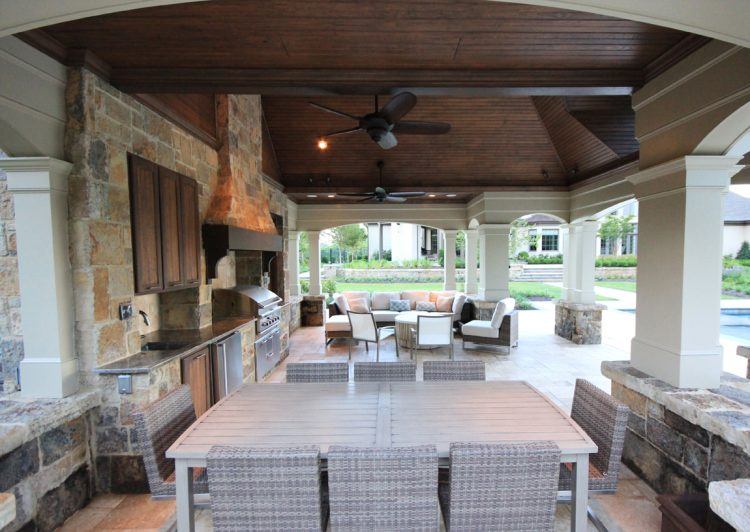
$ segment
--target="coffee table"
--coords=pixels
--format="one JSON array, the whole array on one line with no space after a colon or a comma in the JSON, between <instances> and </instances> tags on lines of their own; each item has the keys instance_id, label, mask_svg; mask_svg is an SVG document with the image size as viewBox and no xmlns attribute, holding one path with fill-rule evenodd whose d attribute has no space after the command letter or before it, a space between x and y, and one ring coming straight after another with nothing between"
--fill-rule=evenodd
<instances>
[{"instance_id":1,"label":"coffee table","mask_svg":"<svg viewBox=\"0 0 750 532\"><path fill-rule=\"evenodd\" d=\"M441 312L417 311L408 311L399 313L395 318L396 340L401 348L411 349L415 346L411 331L416 329L418 318L421 315L428 316L451 315L451 313ZM431 349L434 347L428 347Z\"/></svg>"}]
</instances>

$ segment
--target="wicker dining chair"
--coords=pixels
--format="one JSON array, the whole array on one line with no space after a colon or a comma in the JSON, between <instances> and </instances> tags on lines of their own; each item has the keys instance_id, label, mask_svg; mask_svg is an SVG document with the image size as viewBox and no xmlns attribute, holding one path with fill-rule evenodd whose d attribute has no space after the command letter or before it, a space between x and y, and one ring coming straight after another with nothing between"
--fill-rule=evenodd
<instances>
[{"instance_id":1,"label":"wicker dining chair","mask_svg":"<svg viewBox=\"0 0 750 532\"><path fill-rule=\"evenodd\" d=\"M311 362L313 363L289 363L286 367L286 381L289 383L313 383L336 382L348 382L349 376L349 367L348 363Z\"/></svg>"},{"instance_id":2,"label":"wicker dining chair","mask_svg":"<svg viewBox=\"0 0 750 532\"><path fill-rule=\"evenodd\" d=\"M423 364L423 381L483 381L486 379L485 374L485 361L425 361Z\"/></svg>"},{"instance_id":3,"label":"wicker dining chair","mask_svg":"<svg viewBox=\"0 0 750 532\"><path fill-rule=\"evenodd\" d=\"M253 531L318 531L326 529L328 510L327 502L321 484L319 448L312 446L279 449L221 446L213 446L207 456L208 482L214 532Z\"/></svg>"},{"instance_id":4,"label":"wicker dining chair","mask_svg":"<svg viewBox=\"0 0 750 532\"><path fill-rule=\"evenodd\" d=\"M371 448L332 446L328 452L328 476L331 529L353 531L390 530L396 531L439 530L439 519L437 490L438 472L438 457L435 445L412 447Z\"/></svg>"},{"instance_id":5,"label":"wicker dining chair","mask_svg":"<svg viewBox=\"0 0 750 532\"><path fill-rule=\"evenodd\" d=\"M134 413L135 428L140 452L142 453L150 490L153 498L170 498L175 497L174 460L164 456L167 450L183 432L185 432L196 419L194 406L189 385L182 385L161 399ZM194 472L194 492L199 493L207 493L205 470L196 468Z\"/></svg>"},{"instance_id":6,"label":"wicker dining chair","mask_svg":"<svg viewBox=\"0 0 750 532\"><path fill-rule=\"evenodd\" d=\"M625 436L629 414L629 408L593 384L583 379L577 379L575 388L571 414L571 418L588 434L598 447L597 453L590 455L589 474L589 491L615 492L617 487ZM560 469L560 490L567 491L572 489L572 464L561 464Z\"/></svg>"},{"instance_id":7,"label":"wicker dining chair","mask_svg":"<svg viewBox=\"0 0 750 532\"><path fill-rule=\"evenodd\" d=\"M450 463L449 482L440 482L439 491L440 502L447 530L458 531L493 530L533 532L551 531L554 527L560 456L560 450L554 442L540 441L490 444L480 443L452 443L450 449Z\"/></svg>"},{"instance_id":8,"label":"wicker dining chair","mask_svg":"<svg viewBox=\"0 0 750 532\"><path fill-rule=\"evenodd\" d=\"M354 364L354 382L380 382L401 381L405 382L416 381L416 363L412 362L359 362Z\"/></svg>"}]
</instances>

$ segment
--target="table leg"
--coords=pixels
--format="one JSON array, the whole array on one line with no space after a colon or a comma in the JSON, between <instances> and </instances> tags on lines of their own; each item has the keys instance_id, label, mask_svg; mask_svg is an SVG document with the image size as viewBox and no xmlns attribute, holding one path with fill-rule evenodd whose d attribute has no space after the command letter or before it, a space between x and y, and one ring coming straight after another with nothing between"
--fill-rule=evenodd
<instances>
[{"instance_id":1,"label":"table leg","mask_svg":"<svg viewBox=\"0 0 750 532\"><path fill-rule=\"evenodd\" d=\"M178 532L194 532L194 505L193 482L193 468L187 466L187 462L176 458L175 464L176 503L177 523L177 528Z\"/></svg>"},{"instance_id":2,"label":"table leg","mask_svg":"<svg viewBox=\"0 0 750 532\"><path fill-rule=\"evenodd\" d=\"M572 499L571 514L571 530L578 532L586 532L588 523L587 507L588 509L588 487L589 465L589 454L579 454L573 465L573 473L572 477L573 483L571 494Z\"/></svg>"}]
</instances>

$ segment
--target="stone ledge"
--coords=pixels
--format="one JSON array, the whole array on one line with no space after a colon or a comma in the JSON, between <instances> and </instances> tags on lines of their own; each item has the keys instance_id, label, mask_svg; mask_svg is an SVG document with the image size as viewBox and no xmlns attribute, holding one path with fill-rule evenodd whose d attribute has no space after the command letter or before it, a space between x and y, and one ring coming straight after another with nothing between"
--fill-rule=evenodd
<instances>
[{"instance_id":1,"label":"stone ledge","mask_svg":"<svg viewBox=\"0 0 750 532\"><path fill-rule=\"evenodd\" d=\"M602 304L596 303L590 304L569 302L564 300L554 300L555 306L559 306L573 311L581 312L600 311L607 310L607 306Z\"/></svg>"},{"instance_id":2,"label":"stone ledge","mask_svg":"<svg viewBox=\"0 0 750 532\"><path fill-rule=\"evenodd\" d=\"M710 483L708 489L710 505L711 509L721 518L739 531L746 530L750 530L750 479L741 479L732 481L719 481Z\"/></svg>"},{"instance_id":3,"label":"stone ledge","mask_svg":"<svg viewBox=\"0 0 750 532\"><path fill-rule=\"evenodd\" d=\"M74 395L61 399L37 399L21 397L20 392L5 396L0 401L0 456L4 455L53 428L78 417L89 410L101 405L101 393L97 390L90 389L80 391Z\"/></svg>"},{"instance_id":4,"label":"stone ledge","mask_svg":"<svg viewBox=\"0 0 750 532\"><path fill-rule=\"evenodd\" d=\"M692 423L722 437L726 441L740 447L745 453L750 454L750 380L726 373L722 375L720 388L711 390L701 389L679 389L636 369L627 361L604 361L600 367L603 375L624 386L645 396Z\"/></svg>"}]
</instances>

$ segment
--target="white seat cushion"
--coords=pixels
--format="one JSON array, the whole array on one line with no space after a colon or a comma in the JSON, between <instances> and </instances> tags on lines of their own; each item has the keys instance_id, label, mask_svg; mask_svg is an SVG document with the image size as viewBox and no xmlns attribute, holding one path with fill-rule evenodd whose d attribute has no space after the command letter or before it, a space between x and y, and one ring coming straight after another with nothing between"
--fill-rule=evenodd
<instances>
[{"instance_id":1,"label":"white seat cushion","mask_svg":"<svg viewBox=\"0 0 750 532\"><path fill-rule=\"evenodd\" d=\"M493 328L490 321L482 320L474 320L462 325L462 335L469 336L476 336L488 338L499 338L499 328Z\"/></svg>"},{"instance_id":2,"label":"white seat cushion","mask_svg":"<svg viewBox=\"0 0 750 532\"><path fill-rule=\"evenodd\" d=\"M400 292L373 292L372 296L371 307L373 311L378 310L388 310L390 306L390 300L397 300L401 299Z\"/></svg>"},{"instance_id":3,"label":"white seat cushion","mask_svg":"<svg viewBox=\"0 0 750 532\"><path fill-rule=\"evenodd\" d=\"M373 310L372 313L376 322L376 323L389 322L394 322L396 316L400 313L396 311L384 310Z\"/></svg>"},{"instance_id":4,"label":"white seat cushion","mask_svg":"<svg viewBox=\"0 0 750 532\"><path fill-rule=\"evenodd\" d=\"M350 323L347 315L343 315L339 314L339 315L330 316L327 320L324 327L326 331L334 332L335 331L339 332L343 331L347 332L351 330Z\"/></svg>"}]
</instances>

